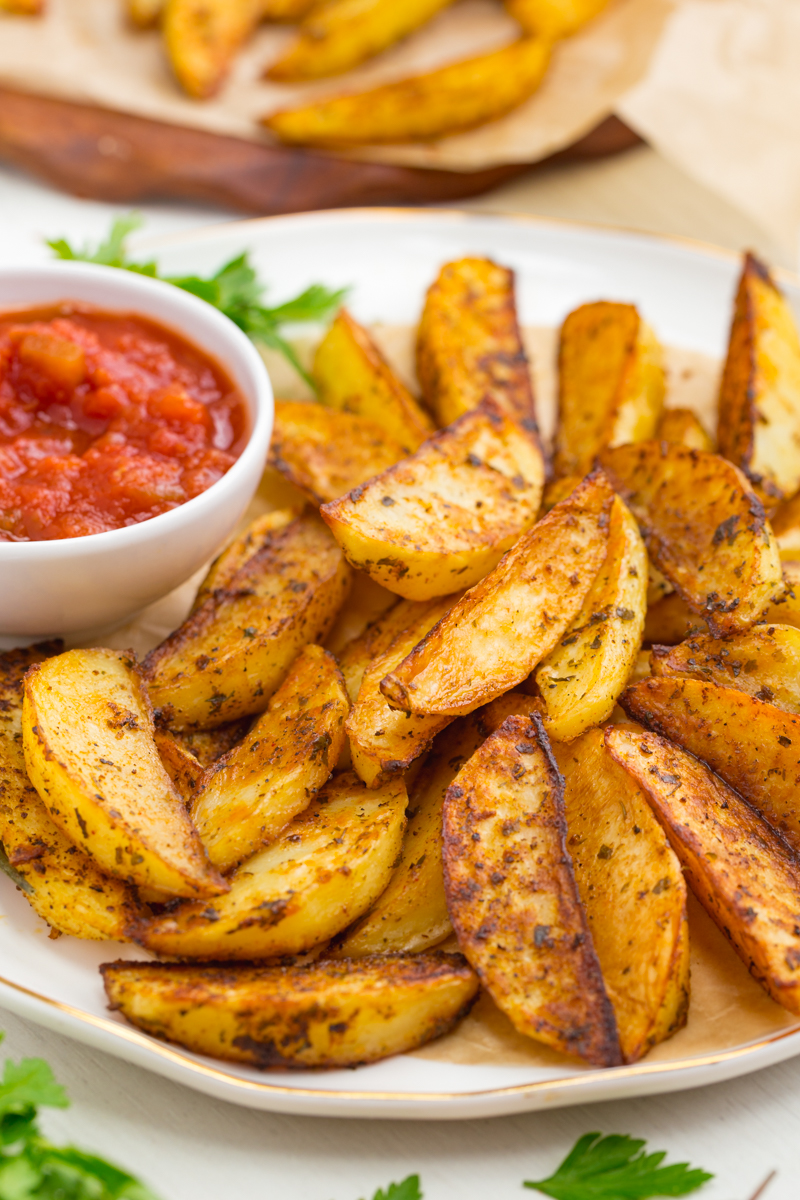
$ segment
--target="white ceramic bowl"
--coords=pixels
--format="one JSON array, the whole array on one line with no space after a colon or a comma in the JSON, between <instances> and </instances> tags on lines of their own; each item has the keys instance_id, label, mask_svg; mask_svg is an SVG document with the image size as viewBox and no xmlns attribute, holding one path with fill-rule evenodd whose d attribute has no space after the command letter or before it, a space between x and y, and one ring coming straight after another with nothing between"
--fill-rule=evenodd
<instances>
[{"instance_id":1,"label":"white ceramic bowl","mask_svg":"<svg viewBox=\"0 0 800 1200\"><path fill-rule=\"evenodd\" d=\"M12 543L0 541L0 637L16 641L111 628L181 584L209 559L236 527L260 481L271 436L274 408L270 382L263 361L247 337L235 324L205 302L169 284L115 269L83 263L60 262L38 267L0 271L0 311L77 299L106 310L145 315L182 335L220 363L238 387L248 404L251 432L246 448L227 473L206 491L173 510L132 526L72 539Z\"/></svg>"}]
</instances>

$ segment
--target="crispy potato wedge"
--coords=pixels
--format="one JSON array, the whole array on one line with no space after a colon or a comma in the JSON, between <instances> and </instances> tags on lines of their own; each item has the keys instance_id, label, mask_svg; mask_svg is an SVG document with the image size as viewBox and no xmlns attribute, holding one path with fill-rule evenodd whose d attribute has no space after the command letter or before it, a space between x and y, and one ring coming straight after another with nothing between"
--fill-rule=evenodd
<instances>
[{"instance_id":1,"label":"crispy potato wedge","mask_svg":"<svg viewBox=\"0 0 800 1200\"><path fill-rule=\"evenodd\" d=\"M740 467L767 496L793 496L800 488L800 339L790 306L765 267L749 252L745 257L738 288L728 350L719 396L717 435L720 453Z\"/></svg>"},{"instance_id":2,"label":"crispy potato wedge","mask_svg":"<svg viewBox=\"0 0 800 1200\"><path fill-rule=\"evenodd\" d=\"M261 0L260 9L262 19L271 22L279 22L294 23L304 18L319 0Z\"/></svg>"},{"instance_id":3,"label":"crispy potato wedge","mask_svg":"<svg viewBox=\"0 0 800 1200\"><path fill-rule=\"evenodd\" d=\"M605 448L654 438L663 406L665 388L662 350L653 332L632 305L601 301L582 306L570 313L564 322L560 334L558 361L559 389L554 465L556 475L585 475L593 466L597 455Z\"/></svg>"},{"instance_id":4,"label":"crispy potato wedge","mask_svg":"<svg viewBox=\"0 0 800 1200\"><path fill-rule=\"evenodd\" d=\"M317 645L309 645L300 652L283 683L246 738L210 768L194 796L191 815L210 860L223 874L274 840L290 821L305 809L330 776L345 741L344 722L350 707L343 679L333 656Z\"/></svg>"},{"instance_id":5,"label":"crispy potato wedge","mask_svg":"<svg viewBox=\"0 0 800 1200\"><path fill-rule=\"evenodd\" d=\"M800 719L743 691L692 678L654 677L630 686L620 697L620 706L635 720L681 746L709 765L723 780L742 795L800 853Z\"/></svg>"},{"instance_id":6,"label":"crispy potato wedge","mask_svg":"<svg viewBox=\"0 0 800 1200\"><path fill-rule=\"evenodd\" d=\"M427 611L430 605L416 602L399 600L395 596L395 603L365 628L364 632L347 643L338 656L348 695L352 705L356 703L365 672L372 661L386 651L396 636L413 623L417 616Z\"/></svg>"},{"instance_id":7,"label":"crispy potato wedge","mask_svg":"<svg viewBox=\"0 0 800 1200\"><path fill-rule=\"evenodd\" d=\"M490 575L473 587L381 683L381 690L394 708L423 715L468 713L521 683L555 646L581 609L606 555L613 494L605 474L596 471L580 484L567 499L557 505L515 544Z\"/></svg>"},{"instance_id":8,"label":"crispy potato wedge","mask_svg":"<svg viewBox=\"0 0 800 1200\"><path fill-rule=\"evenodd\" d=\"M599 14L608 5L608 0L505 0L505 8L519 23L526 33L543 37L554 41L573 34Z\"/></svg>"},{"instance_id":9,"label":"crispy potato wedge","mask_svg":"<svg viewBox=\"0 0 800 1200\"><path fill-rule=\"evenodd\" d=\"M360 778L370 787L379 786L391 776L404 772L430 745L436 734L449 724L451 717L435 715L419 716L393 710L379 688L384 677L403 661L414 647L447 612L458 599L454 595L414 606L416 611L412 613L410 601L406 613L409 619L381 653L376 651L376 656L365 669L357 697L346 723L353 766ZM398 613L394 621L387 622L387 630L402 618Z\"/></svg>"},{"instance_id":10,"label":"crispy potato wedge","mask_svg":"<svg viewBox=\"0 0 800 1200\"><path fill-rule=\"evenodd\" d=\"M492 397L534 437L538 437L530 368L521 338L516 309L514 272L486 258L469 257L444 264L427 294L417 336L416 363L423 397L442 425L448 425L481 403L487 395Z\"/></svg>"},{"instance_id":11,"label":"crispy potato wedge","mask_svg":"<svg viewBox=\"0 0 800 1200\"><path fill-rule=\"evenodd\" d=\"M211 728L263 710L301 649L308 643L324 641L348 592L352 575L336 543L316 514L309 513L268 534L256 552L221 586L216 588L173 634L147 655L145 669L149 690L160 724L173 728Z\"/></svg>"},{"instance_id":12,"label":"crispy potato wedge","mask_svg":"<svg viewBox=\"0 0 800 1200\"><path fill-rule=\"evenodd\" d=\"M444 875L448 907L459 945L493 999L521 1033L599 1066L614 1066L622 1061L613 1009L605 989L588 922L580 902L567 846L563 786L539 718L508 717L461 769L446 794L443 819Z\"/></svg>"},{"instance_id":13,"label":"crispy potato wedge","mask_svg":"<svg viewBox=\"0 0 800 1200\"><path fill-rule=\"evenodd\" d=\"M625 499L638 521L650 555L657 568L664 573L695 614L705 619L715 636L729 636L751 626L762 614L781 587L781 566L777 546L761 504L738 469L719 456L651 440L638 445L626 445L604 451L599 459L617 492Z\"/></svg>"},{"instance_id":14,"label":"crispy potato wedge","mask_svg":"<svg viewBox=\"0 0 800 1200\"><path fill-rule=\"evenodd\" d=\"M634 1062L686 1023L689 999L689 940L686 887L678 860L637 782L610 757L602 729L591 729L568 745L552 743L553 754L565 781L564 800L568 835L567 845L608 994L614 1009L624 1062Z\"/></svg>"},{"instance_id":15,"label":"crispy potato wedge","mask_svg":"<svg viewBox=\"0 0 800 1200\"><path fill-rule=\"evenodd\" d=\"M301 515L302 508L285 508L269 512L257 518L214 559L199 588L191 612L195 611L217 590L226 588L240 569L262 549L268 544L273 534L289 525Z\"/></svg>"},{"instance_id":16,"label":"crispy potato wedge","mask_svg":"<svg viewBox=\"0 0 800 1200\"><path fill-rule=\"evenodd\" d=\"M754 976L777 1003L800 1016L800 863L791 848L735 791L713 775L701 762L665 739L649 733L618 727L606 731L608 749L619 764L628 771L647 795L653 811L662 824L681 863L692 890Z\"/></svg>"},{"instance_id":17,"label":"crispy potato wedge","mask_svg":"<svg viewBox=\"0 0 800 1200\"><path fill-rule=\"evenodd\" d=\"M303 22L297 38L284 53L266 72L267 77L275 81L287 83L321 78L343 73L380 53L408 35L450 4L454 0L405 0L401 5L394 0L328 0L313 9Z\"/></svg>"},{"instance_id":18,"label":"crispy potato wedge","mask_svg":"<svg viewBox=\"0 0 800 1200\"><path fill-rule=\"evenodd\" d=\"M329 408L321 404L277 400L275 404L275 422L268 461L316 504L322 504L342 496L405 457L405 449L373 421L358 415Z\"/></svg>"},{"instance_id":19,"label":"crispy potato wedge","mask_svg":"<svg viewBox=\"0 0 800 1200\"><path fill-rule=\"evenodd\" d=\"M485 576L537 517L544 481L544 461L540 449L493 400L487 400L427 441L415 454L381 473L340 499L322 506L321 513L351 564L389 590L411 600L429 600L472 585Z\"/></svg>"},{"instance_id":20,"label":"crispy potato wedge","mask_svg":"<svg viewBox=\"0 0 800 1200\"><path fill-rule=\"evenodd\" d=\"M450 1030L468 1011L477 994L478 980L462 956L436 952L345 962L323 961L303 966L258 966L242 964L212 966L119 962L100 966L111 1009L121 1011L132 1024L156 1037L180 1044L193 1052L264 1068L293 1069L351 1067L413 1050Z\"/></svg>"},{"instance_id":21,"label":"crispy potato wedge","mask_svg":"<svg viewBox=\"0 0 800 1200\"><path fill-rule=\"evenodd\" d=\"M252 719L248 717L207 731L179 731L171 730L157 731L157 743L159 732L169 733L170 737L182 747L190 756L198 761L204 769L209 767L230 750L247 734L252 724Z\"/></svg>"},{"instance_id":22,"label":"crispy potato wedge","mask_svg":"<svg viewBox=\"0 0 800 1200\"><path fill-rule=\"evenodd\" d=\"M677 408L665 408L662 412L655 437L660 440L681 445L690 448L713 453L714 447L712 440L692 409L679 407Z\"/></svg>"},{"instance_id":23,"label":"crispy potato wedge","mask_svg":"<svg viewBox=\"0 0 800 1200\"><path fill-rule=\"evenodd\" d=\"M800 714L800 630L789 625L759 625L730 639L722 640L705 635L695 636L675 647L655 646L652 653L652 675L699 679L742 691L793 714Z\"/></svg>"},{"instance_id":24,"label":"crispy potato wedge","mask_svg":"<svg viewBox=\"0 0 800 1200\"><path fill-rule=\"evenodd\" d=\"M281 110L263 118L263 124L284 143L325 146L415 142L431 140L482 125L518 107L536 91L546 71L550 56L550 42L537 38L523 38L500 49L360 93L342 95L291 109Z\"/></svg>"},{"instance_id":25,"label":"crispy potato wedge","mask_svg":"<svg viewBox=\"0 0 800 1200\"><path fill-rule=\"evenodd\" d=\"M45 10L45 0L0 0L0 11L5 11L16 15L37 16L42 14Z\"/></svg>"},{"instance_id":26,"label":"crispy potato wedge","mask_svg":"<svg viewBox=\"0 0 800 1200\"><path fill-rule=\"evenodd\" d=\"M545 515L557 504L566 499L575 489L581 481L581 476L564 476L559 478L552 479L545 487L540 512L540 517Z\"/></svg>"},{"instance_id":27,"label":"crispy potato wedge","mask_svg":"<svg viewBox=\"0 0 800 1200\"><path fill-rule=\"evenodd\" d=\"M274 843L240 865L230 877L230 893L212 903L186 903L161 916L139 922L132 931L135 940L156 953L183 958L219 960L268 958L299 954L325 943L367 910L387 886L401 848L406 819L407 794L402 780L393 780L380 790L369 790L351 773L337 776L287 828Z\"/></svg>"},{"instance_id":28,"label":"crispy potato wedge","mask_svg":"<svg viewBox=\"0 0 800 1200\"><path fill-rule=\"evenodd\" d=\"M393 444L398 443L406 454L413 453L434 431L432 420L394 373L365 328L358 324L346 309L341 309L318 347L314 358L313 373L321 403L335 409L339 409L371 421L382 429Z\"/></svg>"},{"instance_id":29,"label":"crispy potato wedge","mask_svg":"<svg viewBox=\"0 0 800 1200\"><path fill-rule=\"evenodd\" d=\"M138 915L138 907L131 886L102 872L95 862L58 829L28 778L23 755L22 735L23 678L28 668L60 652L60 643L45 643L0 655L0 844L25 896L35 912L57 932L81 938L96 940L126 940L125 929Z\"/></svg>"},{"instance_id":30,"label":"crispy potato wedge","mask_svg":"<svg viewBox=\"0 0 800 1200\"><path fill-rule=\"evenodd\" d=\"M647 608L643 640L644 645L674 645L682 642L685 638L708 632L708 626L706 622L695 615L680 595L673 591Z\"/></svg>"},{"instance_id":31,"label":"crispy potato wedge","mask_svg":"<svg viewBox=\"0 0 800 1200\"><path fill-rule=\"evenodd\" d=\"M786 558L794 560L800 557L800 493L780 504L770 518L771 525L777 542L782 559Z\"/></svg>"},{"instance_id":32,"label":"crispy potato wedge","mask_svg":"<svg viewBox=\"0 0 800 1200\"><path fill-rule=\"evenodd\" d=\"M800 629L800 561L783 559L782 563L783 583L783 590L766 609L763 618L765 622L789 625Z\"/></svg>"},{"instance_id":33,"label":"crispy potato wedge","mask_svg":"<svg viewBox=\"0 0 800 1200\"><path fill-rule=\"evenodd\" d=\"M130 22L138 28L149 28L158 24L162 17L165 4L165 0L127 0L127 11Z\"/></svg>"},{"instance_id":34,"label":"crispy potato wedge","mask_svg":"<svg viewBox=\"0 0 800 1200\"><path fill-rule=\"evenodd\" d=\"M55 824L105 871L125 881L181 897L211 897L227 891L227 884L208 862L198 835L159 757L154 738L152 710L139 671L126 653L109 650L71 650L33 666L26 676L23 710L23 749L28 775Z\"/></svg>"},{"instance_id":35,"label":"crispy potato wedge","mask_svg":"<svg viewBox=\"0 0 800 1200\"><path fill-rule=\"evenodd\" d=\"M162 19L164 38L168 56L177 79L188 94L198 99L208 98L218 91L229 72L236 54L254 30L261 16L261 0L165 0Z\"/></svg>"},{"instance_id":36,"label":"crispy potato wedge","mask_svg":"<svg viewBox=\"0 0 800 1200\"><path fill-rule=\"evenodd\" d=\"M154 735L156 747L162 763L185 806L189 807L200 784L204 771L202 763L176 735L167 730L156 729Z\"/></svg>"},{"instance_id":37,"label":"crispy potato wedge","mask_svg":"<svg viewBox=\"0 0 800 1200\"><path fill-rule=\"evenodd\" d=\"M647 554L635 521L623 501L616 497L612 506L606 558L592 585L581 610L555 647L536 669L535 681L543 701L543 724L549 736L560 741L569 741L608 718L635 664L641 644L645 618L647 585Z\"/></svg>"}]
</instances>

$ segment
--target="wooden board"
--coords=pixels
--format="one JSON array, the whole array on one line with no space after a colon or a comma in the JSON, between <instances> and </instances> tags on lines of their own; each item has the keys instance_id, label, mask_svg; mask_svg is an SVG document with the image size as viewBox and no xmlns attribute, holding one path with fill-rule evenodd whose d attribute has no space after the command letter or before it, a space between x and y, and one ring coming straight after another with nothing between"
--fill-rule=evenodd
<instances>
[{"instance_id":1,"label":"wooden board","mask_svg":"<svg viewBox=\"0 0 800 1200\"><path fill-rule=\"evenodd\" d=\"M350 160L315 152L279 147L160 122L120 112L40 96L0 87L0 159L27 170L59 188L83 197L122 203L137 203L167 198L200 201L259 215L351 206L447 201L478 195L531 169L530 164L513 164L467 173L404 167ZM613 115L575 144L542 162L599 157L616 153L640 142L638 136Z\"/></svg>"}]
</instances>

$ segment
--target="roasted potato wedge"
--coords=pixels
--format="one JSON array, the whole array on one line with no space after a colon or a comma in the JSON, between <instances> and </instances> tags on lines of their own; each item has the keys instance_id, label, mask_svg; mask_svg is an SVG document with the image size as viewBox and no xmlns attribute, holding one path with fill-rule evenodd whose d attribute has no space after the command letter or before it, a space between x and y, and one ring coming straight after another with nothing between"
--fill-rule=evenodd
<instances>
[{"instance_id":1,"label":"roasted potato wedge","mask_svg":"<svg viewBox=\"0 0 800 1200\"><path fill-rule=\"evenodd\" d=\"M520 105L536 91L546 71L550 56L550 42L537 38L523 38L500 49L360 93L344 95L273 113L263 119L263 124L284 143L326 146L414 142L431 140L469 129L500 117Z\"/></svg>"},{"instance_id":2,"label":"roasted potato wedge","mask_svg":"<svg viewBox=\"0 0 800 1200\"><path fill-rule=\"evenodd\" d=\"M60 643L50 643L0 654L0 843L7 859L21 881L19 885L34 911L59 933L92 940L125 940L125 928L139 915L134 893L129 885L106 874L56 826L27 776L22 747L23 676L32 666L60 652Z\"/></svg>"},{"instance_id":3,"label":"roasted potato wedge","mask_svg":"<svg viewBox=\"0 0 800 1200\"><path fill-rule=\"evenodd\" d=\"M563 786L539 718L508 717L461 769L446 794L443 819L444 875L448 907L459 945L494 1000L519 1032L599 1066L617 1066L622 1060L613 1008L605 988L588 923L580 901L566 841Z\"/></svg>"},{"instance_id":4,"label":"roasted potato wedge","mask_svg":"<svg viewBox=\"0 0 800 1200\"><path fill-rule=\"evenodd\" d=\"M795 715L800 714L800 630L792 626L778 625L760 625L732 638L723 640L701 635L693 637L675 647L655 646L652 653L652 675L698 679L743 691L759 700L767 702Z\"/></svg>"},{"instance_id":5,"label":"roasted potato wedge","mask_svg":"<svg viewBox=\"0 0 800 1200\"><path fill-rule=\"evenodd\" d=\"M615 497L610 516L610 525L606 557L579 613L555 647L536 669L535 681L543 701L543 723L549 736L560 741L568 741L607 719L635 664L641 644L645 618L647 585L647 554L635 521L623 501Z\"/></svg>"},{"instance_id":6,"label":"roasted potato wedge","mask_svg":"<svg viewBox=\"0 0 800 1200\"><path fill-rule=\"evenodd\" d=\"M303 508L284 508L269 512L256 519L215 558L198 589L192 609L192 613L203 604L215 591L226 588L234 577L258 552L268 545L272 535L294 522L301 514Z\"/></svg>"},{"instance_id":7,"label":"roasted potato wedge","mask_svg":"<svg viewBox=\"0 0 800 1200\"><path fill-rule=\"evenodd\" d=\"M540 449L494 401L487 400L427 441L416 453L320 510L351 564L391 591L411 600L429 600L475 583L496 565L502 556L537 519L544 480L544 461Z\"/></svg>"},{"instance_id":8,"label":"roasted potato wedge","mask_svg":"<svg viewBox=\"0 0 800 1200\"><path fill-rule=\"evenodd\" d=\"M45 0L0 0L0 11L5 11L16 15L37 16L42 14L45 10Z\"/></svg>"},{"instance_id":9,"label":"roasted potato wedge","mask_svg":"<svg viewBox=\"0 0 800 1200\"><path fill-rule=\"evenodd\" d=\"M661 645L674 645L681 642L688 637L708 632L708 626L706 622L695 615L681 596L674 590L647 608L643 641L646 646Z\"/></svg>"},{"instance_id":10,"label":"roasted potato wedge","mask_svg":"<svg viewBox=\"0 0 800 1200\"><path fill-rule=\"evenodd\" d=\"M163 915L139 922L132 932L135 940L154 952L170 956L216 960L269 958L302 953L325 943L369 909L388 884L402 844L407 796L402 780L393 780L380 790L369 790L352 774L337 776L271 845L243 863L231 874L229 894L212 903L186 903Z\"/></svg>"},{"instance_id":11,"label":"roasted potato wedge","mask_svg":"<svg viewBox=\"0 0 800 1200\"><path fill-rule=\"evenodd\" d=\"M53 821L77 847L86 851L107 873L134 884L157 889L179 897L216 897L228 887L207 859L198 835L159 757L154 738L152 711L140 673L126 653L109 650L71 650L33 666L26 676L22 728L23 749L28 775Z\"/></svg>"},{"instance_id":12,"label":"roasted potato wedge","mask_svg":"<svg viewBox=\"0 0 800 1200\"><path fill-rule=\"evenodd\" d=\"M271 22L280 22L293 23L303 19L316 4L318 0L261 0L260 10L262 19Z\"/></svg>"},{"instance_id":13,"label":"roasted potato wedge","mask_svg":"<svg viewBox=\"0 0 800 1200\"><path fill-rule=\"evenodd\" d=\"M800 493L779 505L770 518L771 525L777 542L782 559L786 558L793 560L800 557Z\"/></svg>"},{"instance_id":14,"label":"roasted potato wedge","mask_svg":"<svg viewBox=\"0 0 800 1200\"><path fill-rule=\"evenodd\" d=\"M434 715L419 716L393 710L380 689L381 682L408 654L453 605L458 597L450 596L414 606L416 611L412 614L410 601L406 613L409 619L382 652L378 653L365 670L357 697L346 723L353 766L359 776L370 787L378 786L391 776L405 771L430 745L433 739L450 721L451 717Z\"/></svg>"},{"instance_id":15,"label":"roasted potato wedge","mask_svg":"<svg viewBox=\"0 0 800 1200\"><path fill-rule=\"evenodd\" d=\"M376 423L358 415L329 408L321 404L277 400L275 404L275 421L268 462L319 505L342 496L405 457L405 449Z\"/></svg>"},{"instance_id":16,"label":"roasted potato wedge","mask_svg":"<svg viewBox=\"0 0 800 1200\"><path fill-rule=\"evenodd\" d=\"M231 67L237 52L254 30L261 17L261 0L165 0L163 12L163 32L168 56L178 81L188 94L199 99L209 98L219 90Z\"/></svg>"},{"instance_id":17,"label":"roasted potato wedge","mask_svg":"<svg viewBox=\"0 0 800 1200\"><path fill-rule=\"evenodd\" d=\"M156 729L154 735L156 747L162 763L185 806L189 807L200 784L205 769L200 761L192 752L176 735L166 730Z\"/></svg>"},{"instance_id":18,"label":"roasted potato wedge","mask_svg":"<svg viewBox=\"0 0 800 1200\"><path fill-rule=\"evenodd\" d=\"M372 661L387 650L396 636L413 623L417 616L427 611L430 605L411 601L403 601L395 598L395 603L366 627L363 633L347 642L338 657L351 705L356 703L365 672Z\"/></svg>"},{"instance_id":19,"label":"roasted potato wedge","mask_svg":"<svg viewBox=\"0 0 800 1200\"><path fill-rule=\"evenodd\" d=\"M800 1016L800 862L786 843L746 802L699 761L665 739L652 734L619 727L606 731L607 746L618 763L628 771L647 795L653 811L663 825L683 868L692 890L754 976L777 1003Z\"/></svg>"},{"instance_id":20,"label":"roasted potato wedge","mask_svg":"<svg viewBox=\"0 0 800 1200\"><path fill-rule=\"evenodd\" d=\"M604 451L599 458L612 483L637 518L650 555L657 568L664 573L695 614L705 619L715 636L729 636L749 627L761 616L782 585L781 564L776 543L761 504L738 469L719 456L651 440L638 445L626 445Z\"/></svg>"},{"instance_id":21,"label":"roasted potato wedge","mask_svg":"<svg viewBox=\"0 0 800 1200\"><path fill-rule=\"evenodd\" d=\"M689 940L686 889L679 862L637 782L613 760L605 745L603 730L591 729L568 745L552 743L553 754L565 781L564 800L568 835L567 845L608 994L614 1009L624 1062L634 1062L686 1023L689 999Z\"/></svg>"},{"instance_id":22,"label":"roasted potato wedge","mask_svg":"<svg viewBox=\"0 0 800 1200\"><path fill-rule=\"evenodd\" d=\"M392 443L398 443L406 454L413 453L435 430L430 418L395 374L368 333L345 309L341 309L317 348L313 366L313 373L321 403L370 420L383 430Z\"/></svg>"},{"instance_id":23,"label":"roasted potato wedge","mask_svg":"<svg viewBox=\"0 0 800 1200\"><path fill-rule=\"evenodd\" d=\"M310 802L331 775L345 740L344 722L350 707L343 679L333 656L318 646L309 645L300 652L283 683L246 738L210 768L193 797L192 817L210 860L223 874L271 842Z\"/></svg>"},{"instance_id":24,"label":"roasted potato wedge","mask_svg":"<svg viewBox=\"0 0 800 1200\"><path fill-rule=\"evenodd\" d=\"M561 329L558 359L558 420L555 438L554 470L557 476L571 475L584 476L593 466L597 456L604 448L644 441L654 437L662 411L665 389L662 350L653 332L632 305L602 301L580 306L568 315Z\"/></svg>"},{"instance_id":25,"label":"roasted potato wedge","mask_svg":"<svg viewBox=\"0 0 800 1200\"><path fill-rule=\"evenodd\" d=\"M444 264L427 294L417 336L416 353L417 372L425 401L442 425L449 425L491 395L532 437L538 436L529 363L522 342L516 311L514 272L486 258L471 257Z\"/></svg>"},{"instance_id":26,"label":"roasted potato wedge","mask_svg":"<svg viewBox=\"0 0 800 1200\"><path fill-rule=\"evenodd\" d=\"M252 719L248 717L207 731L164 731L190 755L200 763L203 769L209 767L230 750L246 735L252 724Z\"/></svg>"},{"instance_id":27,"label":"roasted potato wedge","mask_svg":"<svg viewBox=\"0 0 800 1200\"><path fill-rule=\"evenodd\" d=\"M738 690L690 678L654 677L630 686L620 697L620 705L635 720L681 746L709 765L722 779L743 796L800 853L800 718Z\"/></svg>"},{"instance_id":28,"label":"roasted potato wedge","mask_svg":"<svg viewBox=\"0 0 800 1200\"><path fill-rule=\"evenodd\" d=\"M790 306L763 264L750 253L746 254L738 288L728 350L719 396L717 435L720 453L741 468L768 497L793 496L800 488L800 339Z\"/></svg>"},{"instance_id":29,"label":"roasted potato wedge","mask_svg":"<svg viewBox=\"0 0 800 1200\"><path fill-rule=\"evenodd\" d=\"M309 513L268 534L256 552L221 586L216 588L173 634L147 655L145 667L150 695L160 723L172 728L210 728L265 709L270 697L285 677L294 658L307 643L324 641L348 592L352 575L337 544L317 516Z\"/></svg>"},{"instance_id":30,"label":"roasted potato wedge","mask_svg":"<svg viewBox=\"0 0 800 1200\"><path fill-rule=\"evenodd\" d=\"M302 24L297 38L266 73L268 78L283 83L315 79L343 73L380 53L418 28L450 4L454 0L405 0L400 5L394 0L329 0L313 9Z\"/></svg>"},{"instance_id":31,"label":"roasted potato wedge","mask_svg":"<svg viewBox=\"0 0 800 1200\"><path fill-rule=\"evenodd\" d=\"M581 481L581 476L565 476L553 479L545 487L539 516L544 516L557 504L566 499L575 489Z\"/></svg>"},{"instance_id":32,"label":"roasted potato wedge","mask_svg":"<svg viewBox=\"0 0 800 1200\"><path fill-rule=\"evenodd\" d=\"M264 1068L293 1069L351 1067L415 1049L450 1030L469 1009L478 991L478 980L461 955L435 952L346 962L323 961L303 966L256 966L248 964L213 966L121 962L102 964L101 971L111 1009L121 1011L132 1024L154 1036L180 1044L193 1052Z\"/></svg>"},{"instance_id":33,"label":"roasted potato wedge","mask_svg":"<svg viewBox=\"0 0 800 1200\"><path fill-rule=\"evenodd\" d=\"M394 708L423 715L468 713L521 683L556 645L580 610L605 558L609 534L609 517L614 497L604 473L595 471L516 543L490 575L473 587L381 683L381 690Z\"/></svg>"},{"instance_id":34,"label":"roasted potato wedge","mask_svg":"<svg viewBox=\"0 0 800 1200\"><path fill-rule=\"evenodd\" d=\"M127 11L130 22L138 28L148 28L158 24L161 19L165 5L165 0L127 0Z\"/></svg>"},{"instance_id":35,"label":"roasted potato wedge","mask_svg":"<svg viewBox=\"0 0 800 1200\"><path fill-rule=\"evenodd\" d=\"M526 33L543 37L553 41L573 34L599 14L608 5L608 0L505 0L505 8L519 23Z\"/></svg>"},{"instance_id":36,"label":"roasted potato wedge","mask_svg":"<svg viewBox=\"0 0 800 1200\"><path fill-rule=\"evenodd\" d=\"M783 583L783 590L766 609L763 618L765 622L788 625L800 628L800 561L783 559L782 563Z\"/></svg>"},{"instance_id":37,"label":"roasted potato wedge","mask_svg":"<svg viewBox=\"0 0 800 1200\"><path fill-rule=\"evenodd\" d=\"M658 424L656 439L681 445L689 449L695 449L713 453L714 447L712 440L693 410L685 408L664 408Z\"/></svg>"}]
</instances>

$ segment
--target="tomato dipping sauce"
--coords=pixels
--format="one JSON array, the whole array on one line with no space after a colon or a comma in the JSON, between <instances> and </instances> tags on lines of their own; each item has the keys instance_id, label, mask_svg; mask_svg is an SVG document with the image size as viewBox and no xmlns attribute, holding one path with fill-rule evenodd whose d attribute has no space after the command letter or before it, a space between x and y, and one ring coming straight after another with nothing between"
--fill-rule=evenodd
<instances>
[{"instance_id":1,"label":"tomato dipping sauce","mask_svg":"<svg viewBox=\"0 0 800 1200\"><path fill-rule=\"evenodd\" d=\"M67 302L49 308L0 313L0 541L48 540L83 536L139 523L174 508L208 489L229 470L246 445L249 432L246 402L218 363L179 335L142 316L105 312L87 305Z\"/></svg>"}]
</instances>

